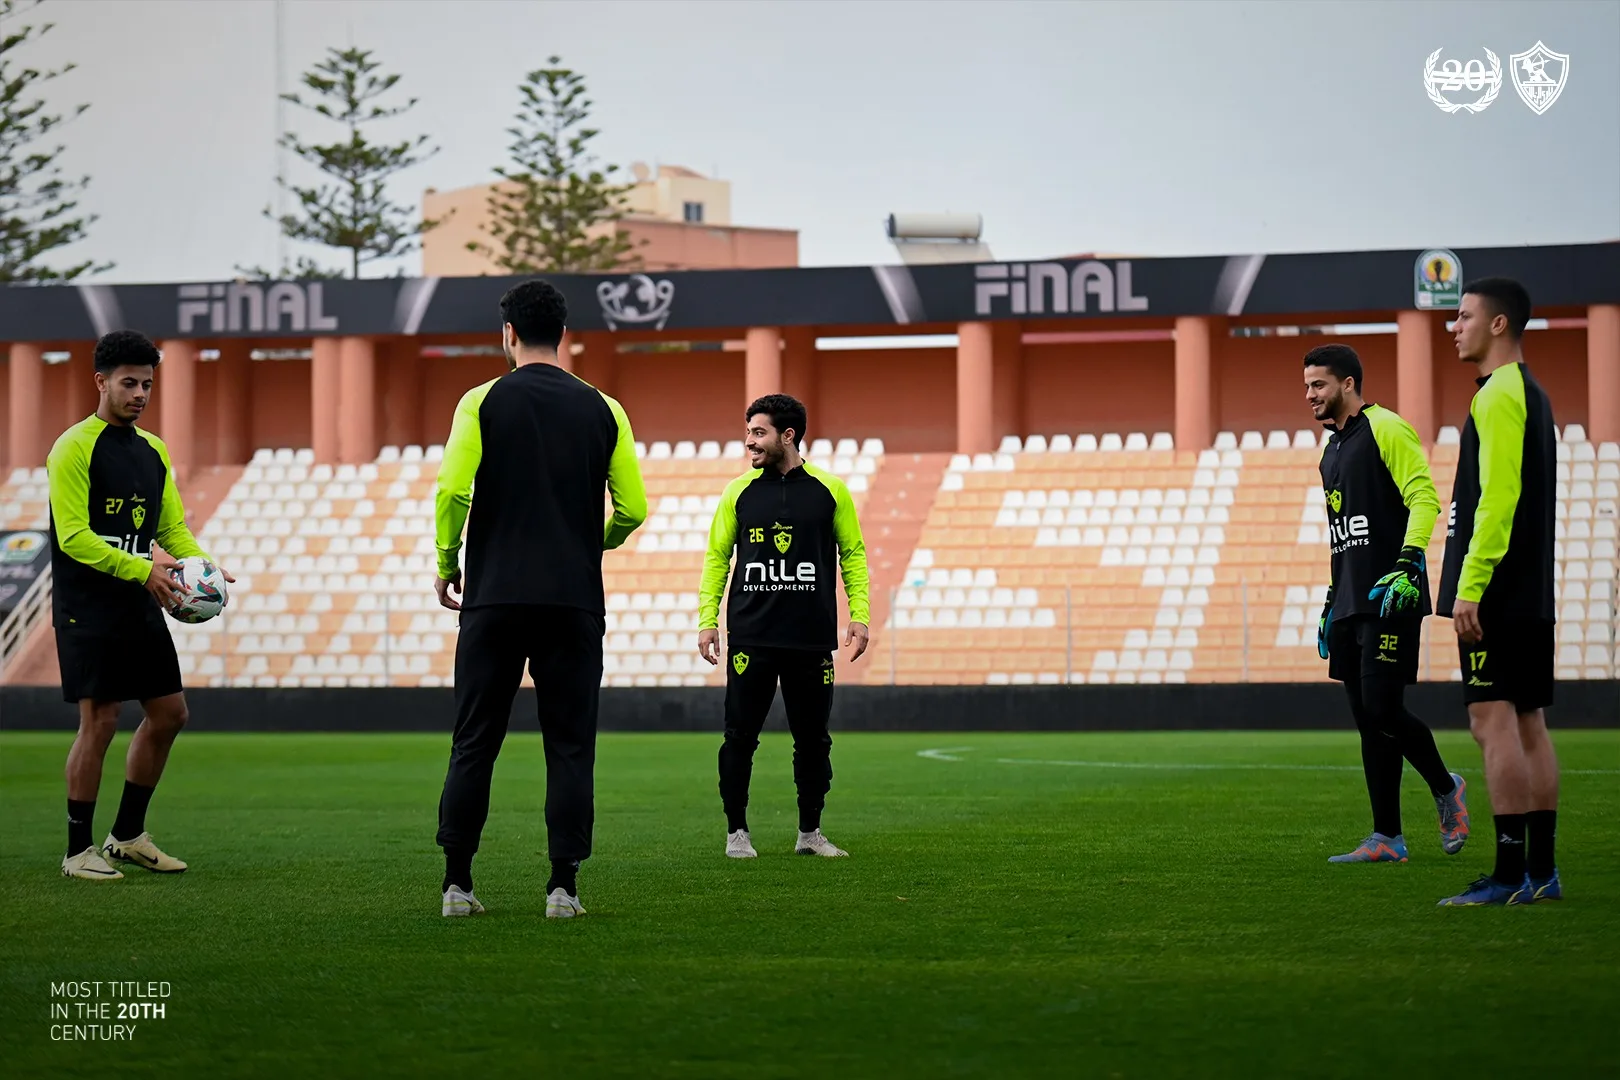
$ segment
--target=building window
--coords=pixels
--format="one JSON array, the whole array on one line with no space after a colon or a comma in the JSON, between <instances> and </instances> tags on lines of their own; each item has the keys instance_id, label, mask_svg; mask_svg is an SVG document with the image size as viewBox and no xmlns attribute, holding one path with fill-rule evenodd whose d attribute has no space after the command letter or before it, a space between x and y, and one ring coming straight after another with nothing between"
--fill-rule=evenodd
<instances>
[{"instance_id":1,"label":"building window","mask_svg":"<svg viewBox=\"0 0 1620 1080\"><path fill-rule=\"evenodd\" d=\"M687 201L683 203L683 221L690 223L702 223L704 219L704 203Z\"/></svg>"}]
</instances>

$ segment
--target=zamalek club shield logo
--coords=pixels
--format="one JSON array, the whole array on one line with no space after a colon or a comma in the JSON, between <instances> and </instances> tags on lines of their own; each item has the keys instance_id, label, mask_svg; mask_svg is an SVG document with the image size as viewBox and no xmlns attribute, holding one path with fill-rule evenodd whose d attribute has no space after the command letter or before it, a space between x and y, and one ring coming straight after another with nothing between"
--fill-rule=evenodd
<instances>
[{"instance_id":1,"label":"zamalek club shield logo","mask_svg":"<svg viewBox=\"0 0 1620 1080\"><path fill-rule=\"evenodd\" d=\"M732 665L735 671L739 675L743 675L749 665L750 659L748 654L741 652L735 652L732 656Z\"/></svg>"},{"instance_id":2,"label":"zamalek club shield logo","mask_svg":"<svg viewBox=\"0 0 1620 1080\"><path fill-rule=\"evenodd\" d=\"M775 532L773 537L775 546L780 554L786 554L792 544L791 527L778 523L773 525Z\"/></svg>"},{"instance_id":3,"label":"zamalek club shield logo","mask_svg":"<svg viewBox=\"0 0 1620 1080\"><path fill-rule=\"evenodd\" d=\"M144 506L136 505L131 509L131 516L134 527L137 531L142 528L146 517L146 510Z\"/></svg>"},{"instance_id":4,"label":"zamalek club shield logo","mask_svg":"<svg viewBox=\"0 0 1620 1080\"><path fill-rule=\"evenodd\" d=\"M1554 52L1538 40L1531 49L1510 55L1512 80L1519 95L1526 105L1538 115L1544 114L1557 100L1565 86L1569 72L1569 55Z\"/></svg>"},{"instance_id":5,"label":"zamalek club shield logo","mask_svg":"<svg viewBox=\"0 0 1620 1080\"><path fill-rule=\"evenodd\" d=\"M1343 502L1342 492L1338 490L1334 490L1327 494L1326 499L1328 506L1334 513L1338 513L1342 510Z\"/></svg>"}]
</instances>

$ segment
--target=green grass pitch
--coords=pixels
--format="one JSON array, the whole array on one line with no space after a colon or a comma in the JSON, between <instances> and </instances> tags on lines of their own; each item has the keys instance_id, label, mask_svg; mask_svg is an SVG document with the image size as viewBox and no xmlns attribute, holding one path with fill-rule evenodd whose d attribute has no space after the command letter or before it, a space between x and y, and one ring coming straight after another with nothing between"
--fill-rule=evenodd
<instances>
[{"instance_id":1,"label":"green grass pitch","mask_svg":"<svg viewBox=\"0 0 1620 1080\"><path fill-rule=\"evenodd\" d=\"M714 772L718 736L610 735L599 743L596 854L580 875L585 919L544 920L543 766L538 735L512 734L501 758L475 887L490 913L467 921L440 918L436 806L449 746L447 736L183 735L148 821L159 842L193 866L177 878L140 873L105 886L62 879L64 735L0 736L0 941L0 1055L10 1076L214 1076L905 1077L1429 1076L1469 1067L1497 1075L1608 1076L1620 1058L1620 730L1557 733L1565 774L1559 846L1568 900L1532 908L1439 910L1433 904L1491 866L1491 826L1477 748L1462 733L1441 735L1442 752L1471 782L1475 835L1460 857L1441 854L1428 795L1407 770L1408 865L1328 866L1369 827L1353 734L839 735L826 833L853 853L846 861L796 857L788 739L768 735L756 764L752 821L758 861L727 861ZM168 981L165 1019L139 1022L133 1043L51 1042L51 983L70 980ZM128 733L114 744L95 821L97 842L112 824Z\"/></svg>"}]
</instances>

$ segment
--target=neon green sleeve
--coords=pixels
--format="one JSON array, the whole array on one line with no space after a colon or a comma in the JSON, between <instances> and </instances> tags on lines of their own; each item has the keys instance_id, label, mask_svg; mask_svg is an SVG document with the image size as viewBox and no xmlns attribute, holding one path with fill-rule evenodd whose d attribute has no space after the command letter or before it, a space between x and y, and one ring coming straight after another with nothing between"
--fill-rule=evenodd
<instances>
[{"instance_id":1,"label":"neon green sleeve","mask_svg":"<svg viewBox=\"0 0 1620 1080\"><path fill-rule=\"evenodd\" d=\"M58 544L64 553L80 563L126 581L143 585L151 574L153 563L113 546L91 529L89 517L90 480L89 469L91 454L104 424L78 424L60 436L46 459L51 517Z\"/></svg>"},{"instance_id":2,"label":"neon green sleeve","mask_svg":"<svg viewBox=\"0 0 1620 1080\"><path fill-rule=\"evenodd\" d=\"M1372 431L1382 459L1401 495L1409 514L1403 546L1427 549L1440 509L1440 502L1420 440L1414 428L1397 414L1381 407L1367 410Z\"/></svg>"},{"instance_id":3,"label":"neon green sleeve","mask_svg":"<svg viewBox=\"0 0 1620 1080\"><path fill-rule=\"evenodd\" d=\"M470 507L473 484L482 458L480 407L494 380L468 390L458 403L437 478L435 497L435 536L438 561L438 575L443 580L453 580L460 571L459 560L463 532Z\"/></svg>"},{"instance_id":4,"label":"neon green sleeve","mask_svg":"<svg viewBox=\"0 0 1620 1080\"><path fill-rule=\"evenodd\" d=\"M712 521L699 588L699 630L714 629L718 627L719 608L724 594L735 545L737 530L736 504L742 492L758 474L750 471L732 480L725 489Z\"/></svg>"},{"instance_id":5,"label":"neon green sleeve","mask_svg":"<svg viewBox=\"0 0 1620 1080\"><path fill-rule=\"evenodd\" d=\"M1462 564L1456 597L1478 603L1490 582L1495 569L1508 550L1514 516L1522 490L1522 466L1527 410L1521 367L1515 363L1499 370L1475 397L1470 409L1479 439L1479 471L1480 495L1475 513L1473 534Z\"/></svg>"},{"instance_id":6,"label":"neon green sleeve","mask_svg":"<svg viewBox=\"0 0 1620 1080\"><path fill-rule=\"evenodd\" d=\"M158 453L165 467L166 477L155 538L158 545L165 552L177 559L200 557L212 560L202 548L188 527L171 460L165 444L156 436L142 429L136 429Z\"/></svg>"},{"instance_id":7,"label":"neon green sleeve","mask_svg":"<svg viewBox=\"0 0 1620 1080\"><path fill-rule=\"evenodd\" d=\"M816 467L807 465L806 469L824 484L834 496L835 506L833 522L835 539L838 547L841 572L849 602L851 621L869 625L870 614L869 591L869 573L863 536L851 494L842 480Z\"/></svg>"},{"instance_id":8,"label":"neon green sleeve","mask_svg":"<svg viewBox=\"0 0 1620 1080\"><path fill-rule=\"evenodd\" d=\"M608 487L614 512L605 527L603 550L612 550L620 547L647 518L648 510L645 488L635 451L633 431L626 412L618 401L603 394L618 426L617 440L609 462Z\"/></svg>"}]
</instances>

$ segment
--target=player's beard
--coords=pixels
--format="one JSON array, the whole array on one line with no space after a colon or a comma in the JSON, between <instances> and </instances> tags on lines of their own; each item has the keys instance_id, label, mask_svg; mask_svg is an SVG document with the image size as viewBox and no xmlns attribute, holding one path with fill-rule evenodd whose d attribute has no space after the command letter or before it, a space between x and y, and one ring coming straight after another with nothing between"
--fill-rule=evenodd
<instances>
[{"instance_id":1,"label":"player's beard","mask_svg":"<svg viewBox=\"0 0 1620 1080\"><path fill-rule=\"evenodd\" d=\"M1323 414L1317 418L1320 423L1336 423L1336 419L1343 400L1343 394L1341 390L1329 398L1325 398L1321 406Z\"/></svg>"}]
</instances>

